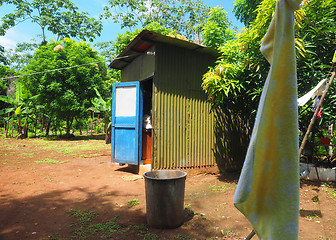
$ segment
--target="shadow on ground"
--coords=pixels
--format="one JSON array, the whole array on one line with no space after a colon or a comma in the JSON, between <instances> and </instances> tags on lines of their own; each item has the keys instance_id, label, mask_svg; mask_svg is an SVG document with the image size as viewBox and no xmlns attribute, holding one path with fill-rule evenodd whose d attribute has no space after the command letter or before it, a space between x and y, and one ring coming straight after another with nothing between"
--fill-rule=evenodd
<instances>
[{"instance_id":1,"label":"shadow on ground","mask_svg":"<svg viewBox=\"0 0 336 240\"><path fill-rule=\"evenodd\" d=\"M99 140L105 140L105 134L97 134L79 135L75 135L72 134L68 135L60 135L62 136L56 135L52 135L44 137L35 137L37 138L42 138L51 141L57 141L61 140L68 141L76 141ZM30 137L33 138L35 138L34 137Z\"/></svg>"},{"instance_id":2,"label":"shadow on ground","mask_svg":"<svg viewBox=\"0 0 336 240\"><path fill-rule=\"evenodd\" d=\"M131 208L128 204L123 206L113 200L122 198L129 199L135 196L131 194L127 194L117 191L111 191L106 187L101 188L97 191L93 192L85 188L76 187L72 189L61 191L52 191L45 193L36 195L32 197L20 198L16 196L0 195L0 239L6 240L17 239L101 239L103 235L95 230L97 226L105 226L110 227L109 236L110 239L157 239L154 237L160 237L160 239L175 239L176 236L188 236L199 239L206 239L212 233L206 229L211 227L201 222L193 222L203 231L196 231L189 227L182 227L175 229L154 229L146 226L145 202ZM70 212L80 212L95 213L91 221L87 222L87 231L79 230L86 225L81 223L85 217L77 217L71 216ZM190 212L186 212L186 221L184 225L188 225L194 217ZM115 221L113 226L106 223L110 224Z\"/></svg>"}]
</instances>

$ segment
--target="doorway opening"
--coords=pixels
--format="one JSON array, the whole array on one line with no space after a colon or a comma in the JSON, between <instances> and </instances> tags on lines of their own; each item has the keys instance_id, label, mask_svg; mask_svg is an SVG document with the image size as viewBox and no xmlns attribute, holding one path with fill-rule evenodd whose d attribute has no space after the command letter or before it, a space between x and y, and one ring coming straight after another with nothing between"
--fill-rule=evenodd
<instances>
[{"instance_id":1,"label":"doorway opening","mask_svg":"<svg viewBox=\"0 0 336 240\"><path fill-rule=\"evenodd\" d=\"M140 85L142 90L143 98L143 106L142 127L142 150L141 161L145 164L151 164L152 156L152 105L153 83L153 76L151 77L146 79L142 81L141 81Z\"/></svg>"}]
</instances>

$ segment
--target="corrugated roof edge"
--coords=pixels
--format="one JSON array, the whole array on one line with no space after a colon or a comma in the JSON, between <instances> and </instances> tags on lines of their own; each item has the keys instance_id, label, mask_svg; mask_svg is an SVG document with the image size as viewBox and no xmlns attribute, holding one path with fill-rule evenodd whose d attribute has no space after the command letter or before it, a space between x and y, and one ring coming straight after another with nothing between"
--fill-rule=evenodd
<instances>
[{"instance_id":1,"label":"corrugated roof edge","mask_svg":"<svg viewBox=\"0 0 336 240\"><path fill-rule=\"evenodd\" d=\"M110 63L109 68L122 69L134 60L138 56L145 52L157 42L164 43L176 46L194 51L204 52L217 57L219 56L219 52L215 49L191 42L172 37L171 37L147 30L144 30L138 34L128 45L118 56L117 58Z\"/></svg>"}]
</instances>

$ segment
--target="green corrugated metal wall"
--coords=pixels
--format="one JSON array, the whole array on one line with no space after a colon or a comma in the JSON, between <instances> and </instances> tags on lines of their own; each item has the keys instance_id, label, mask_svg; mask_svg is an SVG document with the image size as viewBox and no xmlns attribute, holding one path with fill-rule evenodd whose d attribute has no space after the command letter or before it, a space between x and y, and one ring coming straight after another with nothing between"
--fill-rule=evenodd
<instances>
[{"instance_id":1,"label":"green corrugated metal wall","mask_svg":"<svg viewBox=\"0 0 336 240\"><path fill-rule=\"evenodd\" d=\"M155 56L151 55L143 54L137 58L130 64L125 67L121 72L121 76L122 82L124 82L139 81L144 79L153 75L154 71L155 61ZM155 51L155 50L154 46L152 48L147 51Z\"/></svg>"},{"instance_id":2,"label":"green corrugated metal wall","mask_svg":"<svg viewBox=\"0 0 336 240\"><path fill-rule=\"evenodd\" d=\"M217 164L213 152L215 142L214 129L214 115L210 113L210 105L206 103L206 97L201 88L202 79L202 75L208 70L208 66L215 61L215 57L202 53L190 51L169 45L156 44L156 56L153 95L153 124L154 130L153 135L154 139L152 165L153 169L170 169L188 167L203 167Z\"/></svg>"}]
</instances>

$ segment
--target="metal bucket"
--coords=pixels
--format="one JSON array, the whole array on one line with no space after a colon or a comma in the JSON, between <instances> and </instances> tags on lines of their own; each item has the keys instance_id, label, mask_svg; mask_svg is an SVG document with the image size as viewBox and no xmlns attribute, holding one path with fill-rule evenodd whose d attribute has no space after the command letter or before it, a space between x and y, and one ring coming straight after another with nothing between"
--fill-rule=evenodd
<instances>
[{"instance_id":1,"label":"metal bucket","mask_svg":"<svg viewBox=\"0 0 336 240\"><path fill-rule=\"evenodd\" d=\"M178 227L182 225L184 221L184 202L185 182L187 174L186 172L175 170L157 170L144 173L143 175L145 179L146 204L147 220L148 225L152 227L159 228L174 228Z\"/></svg>"}]
</instances>

